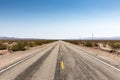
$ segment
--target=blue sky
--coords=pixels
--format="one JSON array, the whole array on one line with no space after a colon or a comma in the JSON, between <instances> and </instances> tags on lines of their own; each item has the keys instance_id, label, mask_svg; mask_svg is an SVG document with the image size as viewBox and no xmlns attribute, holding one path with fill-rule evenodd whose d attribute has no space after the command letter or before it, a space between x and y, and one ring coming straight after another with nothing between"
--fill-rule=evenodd
<instances>
[{"instance_id":1,"label":"blue sky","mask_svg":"<svg viewBox=\"0 0 120 80\"><path fill-rule=\"evenodd\" d=\"M120 0L0 0L0 36L18 37L25 38L44 38L49 39L47 38L54 39L79 38L80 36L83 38L92 36L91 35L91 33L94 33L95 37L105 37L120 36Z\"/></svg>"}]
</instances>

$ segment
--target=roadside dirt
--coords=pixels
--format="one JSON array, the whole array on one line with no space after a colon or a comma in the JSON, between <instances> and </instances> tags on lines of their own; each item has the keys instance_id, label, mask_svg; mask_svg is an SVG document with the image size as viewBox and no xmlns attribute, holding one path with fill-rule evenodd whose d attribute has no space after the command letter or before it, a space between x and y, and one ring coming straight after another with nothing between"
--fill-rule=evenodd
<instances>
[{"instance_id":1,"label":"roadside dirt","mask_svg":"<svg viewBox=\"0 0 120 80\"><path fill-rule=\"evenodd\" d=\"M0 55L4 55L9 54L9 51L7 50L0 50Z\"/></svg>"}]
</instances>

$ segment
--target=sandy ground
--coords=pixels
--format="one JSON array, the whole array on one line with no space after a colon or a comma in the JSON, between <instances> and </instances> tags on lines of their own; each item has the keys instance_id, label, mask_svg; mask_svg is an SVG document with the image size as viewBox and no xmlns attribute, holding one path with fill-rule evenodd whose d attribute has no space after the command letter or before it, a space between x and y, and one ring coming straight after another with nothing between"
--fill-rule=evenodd
<instances>
[{"instance_id":1,"label":"sandy ground","mask_svg":"<svg viewBox=\"0 0 120 80\"><path fill-rule=\"evenodd\" d=\"M4 54L9 53L8 50L0 50L0 55L6 55Z\"/></svg>"},{"instance_id":2,"label":"sandy ground","mask_svg":"<svg viewBox=\"0 0 120 80\"><path fill-rule=\"evenodd\" d=\"M45 43L45 45L34 47L33 47L28 50L24 51L20 51L12 53L10 53L8 52L3 55L0 55L0 69L1 69L19 60L30 55L35 52L39 51L39 49L47 45Z\"/></svg>"},{"instance_id":3,"label":"sandy ground","mask_svg":"<svg viewBox=\"0 0 120 80\"><path fill-rule=\"evenodd\" d=\"M109 51L112 50L109 45L106 45L106 47L103 46L103 44L99 43L99 46L101 49Z\"/></svg>"}]
</instances>

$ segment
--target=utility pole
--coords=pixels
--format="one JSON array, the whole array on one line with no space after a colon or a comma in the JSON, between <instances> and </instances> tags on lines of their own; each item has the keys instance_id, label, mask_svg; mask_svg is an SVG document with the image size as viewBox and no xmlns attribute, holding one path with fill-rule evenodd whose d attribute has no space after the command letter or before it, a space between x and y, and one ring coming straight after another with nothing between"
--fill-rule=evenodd
<instances>
[{"instance_id":1,"label":"utility pole","mask_svg":"<svg viewBox=\"0 0 120 80\"><path fill-rule=\"evenodd\" d=\"M94 39L94 33L92 33L92 42Z\"/></svg>"},{"instance_id":2,"label":"utility pole","mask_svg":"<svg viewBox=\"0 0 120 80\"><path fill-rule=\"evenodd\" d=\"M94 40L93 42L94 38L94 33L92 33L92 45L94 48Z\"/></svg>"}]
</instances>

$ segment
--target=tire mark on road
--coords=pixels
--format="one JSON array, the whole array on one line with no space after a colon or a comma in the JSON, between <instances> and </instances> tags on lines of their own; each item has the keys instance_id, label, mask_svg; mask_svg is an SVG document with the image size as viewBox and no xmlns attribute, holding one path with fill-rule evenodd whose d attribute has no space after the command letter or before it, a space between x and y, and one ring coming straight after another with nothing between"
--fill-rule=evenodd
<instances>
[{"instance_id":1,"label":"tire mark on road","mask_svg":"<svg viewBox=\"0 0 120 80\"><path fill-rule=\"evenodd\" d=\"M96 80L97 79L101 79L102 78L98 76L96 72L98 72L102 74L106 79L104 80L112 80L112 77L107 75L104 71L101 70L100 72L100 69L96 69L98 68L92 65L89 64L91 63L87 63L90 61L86 62L87 61L83 59L80 55L76 54L76 52L75 51L71 51L72 56L74 57L77 63L77 64L81 64L83 65L78 65L79 67L86 76L87 74L86 78L89 79ZM71 49L66 46L66 47L70 52ZM90 75L87 75L88 74ZM94 79L94 78L95 78L95 79Z\"/></svg>"},{"instance_id":2,"label":"tire mark on road","mask_svg":"<svg viewBox=\"0 0 120 80\"><path fill-rule=\"evenodd\" d=\"M48 51L41 57L33 64L30 66L20 74L14 79L16 80L29 80L38 69L42 64L47 57L48 57L51 52L55 47L54 47Z\"/></svg>"},{"instance_id":3,"label":"tire mark on road","mask_svg":"<svg viewBox=\"0 0 120 80\"><path fill-rule=\"evenodd\" d=\"M54 80L60 80L60 64L61 58L60 54L59 55L58 53L57 61L56 70L55 71ZM59 53L60 53L60 49L59 48Z\"/></svg>"}]
</instances>

